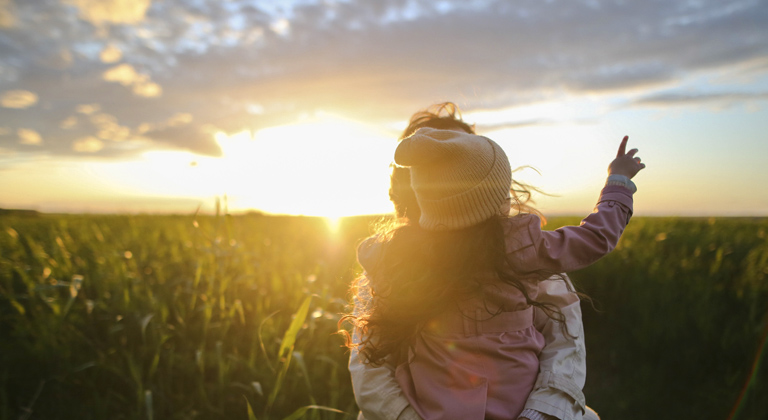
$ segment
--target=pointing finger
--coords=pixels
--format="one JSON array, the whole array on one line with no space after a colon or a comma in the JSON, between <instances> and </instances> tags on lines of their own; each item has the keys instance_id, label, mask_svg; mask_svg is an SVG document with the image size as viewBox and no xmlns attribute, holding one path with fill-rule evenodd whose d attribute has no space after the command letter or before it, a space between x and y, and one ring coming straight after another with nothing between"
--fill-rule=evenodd
<instances>
[{"instance_id":1,"label":"pointing finger","mask_svg":"<svg viewBox=\"0 0 768 420\"><path fill-rule=\"evenodd\" d=\"M626 152L626 147L628 139L628 136L624 136L620 145L617 155L617 157L619 157L623 156Z\"/></svg>"}]
</instances>

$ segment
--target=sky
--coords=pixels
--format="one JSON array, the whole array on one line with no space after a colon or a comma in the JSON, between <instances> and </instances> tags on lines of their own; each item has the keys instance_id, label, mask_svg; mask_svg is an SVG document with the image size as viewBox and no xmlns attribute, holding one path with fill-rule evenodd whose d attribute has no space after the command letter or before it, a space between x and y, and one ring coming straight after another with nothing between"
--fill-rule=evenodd
<instances>
[{"instance_id":1,"label":"sky","mask_svg":"<svg viewBox=\"0 0 768 420\"><path fill-rule=\"evenodd\" d=\"M528 0L359 0L0 0L0 208L25 208L48 212L192 213L212 210L218 198L233 212L255 211L335 217L393 211L387 196L389 169L396 141L411 114L437 102L454 101L478 132L501 143L514 167L531 165L514 176L548 193L535 195L537 206L547 215L585 215L591 211L622 136L626 135L648 167L636 176L635 214L649 216L766 216L768 207L768 1L752 0Z\"/></svg>"}]
</instances>

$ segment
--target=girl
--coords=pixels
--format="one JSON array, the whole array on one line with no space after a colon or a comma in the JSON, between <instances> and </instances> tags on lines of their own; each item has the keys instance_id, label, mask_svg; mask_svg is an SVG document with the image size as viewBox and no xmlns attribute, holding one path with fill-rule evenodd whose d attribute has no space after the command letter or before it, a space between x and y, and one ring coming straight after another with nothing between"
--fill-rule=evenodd
<instances>
[{"instance_id":1,"label":"girl","mask_svg":"<svg viewBox=\"0 0 768 420\"><path fill-rule=\"evenodd\" d=\"M490 139L454 131L423 129L400 143L395 156L396 163L410 167L413 187L421 212L418 225L398 226L365 242L358 253L371 287L360 283L359 291L373 290L373 299L359 299L367 303L353 318L361 335L357 349L371 365L397 361L396 378L413 408L424 418L517 418L536 380L539 353L544 343L541 333L533 327L533 306L558 319L564 317L554 304L537 302L537 282L562 271L585 267L614 247L631 213L633 185L629 179L644 167L634 155L635 150L625 153L626 137L622 142L618 156L609 169L611 176L598 204L598 211L587 217L581 225L542 233L538 217L525 213L512 218L503 217L513 205L520 212L521 207L510 194L511 172L504 152Z\"/></svg>"},{"instance_id":2,"label":"girl","mask_svg":"<svg viewBox=\"0 0 768 420\"><path fill-rule=\"evenodd\" d=\"M586 377L586 356L579 298L568 278L563 274L538 283L537 301L555 307L562 316L559 322L550 318L540 308L534 307L535 328L544 336L544 347L539 355L539 371L534 390L529 396L519 420L598 420L597 414L586 405L582 390ZM360 409L358 420L421 420L404 395L395 377L395 366L390 359L379 367L365 362L354 346L350 351L349 369L357 404ZM433 105L412 115L399 140L409 137L419 129L425 127L454 130L475 135L474 126L463 121L458 106L450 102ZM393 166L389 196L395 207L396 215L401 223L418 223L420 212L410 181L410 168ZM534 189L513 181L518 211L536 212L526 204L532 203L530 191ZM360 285L357 302L362 302L359 298L370 295L366 287L365 272L358 281ZM363 339L357 330L351 341L356 344ZM563 318L570 334L565 334L565 328L561 328ZM355 314L361 306L356 305Z\"/></svg>"}]
</instances>

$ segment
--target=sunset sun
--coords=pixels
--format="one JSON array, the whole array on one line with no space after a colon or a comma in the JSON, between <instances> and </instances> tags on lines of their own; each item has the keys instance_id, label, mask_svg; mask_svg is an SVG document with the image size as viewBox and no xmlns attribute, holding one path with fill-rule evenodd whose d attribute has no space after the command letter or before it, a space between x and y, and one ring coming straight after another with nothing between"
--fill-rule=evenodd
<instances>
[{"instance_id":1,"label":"sunset sun","mask_svg":"<svg viewBox=\"0 0 768 420\"><path fill-rule=\"evenodd\" d=\"M243 132L230 136L219 134L216 139L224 155L219 159L208 159L193 169L208 173L219 180L230 200L231 205L238 209L258 208L271 213L303 214L336 218L350 215L388 212L391 207L388 200L388 166L391 161L395 142L387 133L377 131L362 124L334 116L323 115L294 124L265 129L255 133Z\"/></svg>"}]
</instances>

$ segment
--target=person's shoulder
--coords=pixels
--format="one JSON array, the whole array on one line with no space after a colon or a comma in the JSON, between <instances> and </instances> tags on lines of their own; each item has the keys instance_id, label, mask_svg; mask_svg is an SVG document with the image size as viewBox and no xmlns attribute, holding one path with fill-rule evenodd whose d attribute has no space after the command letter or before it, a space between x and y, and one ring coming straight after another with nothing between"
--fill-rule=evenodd
<instances>
[{"instance_id":1,"label":"person's shoulder","mask_svg":"<svg viewBox=\"0 0 768 420\"><path fill-rule=\"evenodd\" d=\"M381 255L383 244L379 235L373 235L363 240L357 248L357 260L364 270L369 271L376 265Z\"/></svg>"},{"instance_id":2,"label":"person's shoulder","mask_svg":"<svg viewBox=\"0 0 768 420\"><path fill-rule=\"evenodd\" d=\"M532 245L534 236L541 230L541 220L539 216L535 214L524 213L504 219L502 225L504 228L504 233L507 252L513 252Z\"/></svg>"},{"instance_id":3,"label":"person's shoulder","mask_svg":"<svg viewBox=\"0 0 768 420\"><path fill-rule=\"evenodd\" d=\"M529 229L532 227L537 228L541 228L541 219L538 215L529 213L522 213L517 215L509 217L504 219L503 224L504 227L511 230L516 229Z\"/></svg>"}]
</instances>

